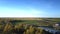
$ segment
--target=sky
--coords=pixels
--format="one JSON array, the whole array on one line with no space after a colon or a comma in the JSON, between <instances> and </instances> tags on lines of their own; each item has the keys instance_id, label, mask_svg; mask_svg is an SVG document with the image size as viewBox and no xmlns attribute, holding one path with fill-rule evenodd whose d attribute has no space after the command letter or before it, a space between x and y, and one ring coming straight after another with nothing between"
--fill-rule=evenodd
<instances>
[{"instance_id":1,"label":"sky","mask_svg":"<svg viewBox=\"0 0 60 34\"><path fill-rule=\"evenodd\" d=\"M0 17L60 17L60 0L0 0Z\"/></svg>"}]
</instances>

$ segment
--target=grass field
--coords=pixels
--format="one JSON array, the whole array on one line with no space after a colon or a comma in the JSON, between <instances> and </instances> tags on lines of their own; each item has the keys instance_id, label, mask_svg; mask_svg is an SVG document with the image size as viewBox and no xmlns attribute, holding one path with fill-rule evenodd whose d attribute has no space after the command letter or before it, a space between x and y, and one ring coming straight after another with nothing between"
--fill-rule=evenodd
<instances>
[{"instance_id":1,"label":"grass field","mask_svg":"<svg viewBox=\"0 0 60 34\"><path fill-rule=\"evenodd\" d=\"M53 24L60 22L60 18L0 18L0 34L9 34L10 33L10 34L17 34L17 33L20 34L20 33L22 34L21 32L23 32L23 34L29 34L30 33L30 34L44 34L42 32L46 33L46 31L43 30L38 28L31 25L36 25L36 26L53 26ZM29 26L28 24L30 24ZM35 31L36 30L36 31ZM20 33L19 33L20 32Z\"/></svg>"}]
</instances>

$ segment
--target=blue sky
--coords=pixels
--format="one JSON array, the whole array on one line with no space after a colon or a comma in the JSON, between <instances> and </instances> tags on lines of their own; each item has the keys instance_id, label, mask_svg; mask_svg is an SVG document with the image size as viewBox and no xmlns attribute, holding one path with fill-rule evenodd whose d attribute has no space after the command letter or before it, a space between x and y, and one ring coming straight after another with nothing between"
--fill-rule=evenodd
<instances>
[{"instance_id":1,"label":"blue sky","mask_svg":"<svg viewBox=\"0 0 60 34\"><path fill-rule=\"evenodd\" d=\"M60 0L0 0L0 17L60 17Z\"/></svg>"}]
</instances>

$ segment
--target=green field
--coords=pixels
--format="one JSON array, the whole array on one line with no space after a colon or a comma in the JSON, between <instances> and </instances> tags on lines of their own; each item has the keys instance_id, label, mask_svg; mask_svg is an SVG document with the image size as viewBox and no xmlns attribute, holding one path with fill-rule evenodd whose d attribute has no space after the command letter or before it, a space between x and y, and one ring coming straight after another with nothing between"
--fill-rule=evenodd
<instances>
[{"instance_id":1,"label":"green field","mask_svg":"<svg viewBox=\"0 0 60 34\"><path fill-rule=\"evenodd\" d=\"M36 34L38 33L38 34L46 33L47 32L40 28L34 27L33 25L36 25L36 26L52 26L53 27L54 24L60 22L60 18L0 18L0 34L5 34L6 33L6 34L9 34L10 33L10 34L17 34L17 33L20 33L22 30L23 29L24 32L23 32L24 34L29 34L30 33L33 34L34 32ZM28 24L30 24L30 26ZM23 28L21 29L21 28ZM21 29L21 30L20 29ZM26 31L25 31L26 30ZM36 30L36 31L35 31Z\"/></svg>"},{"instance_id":2,"label":"green field","mask_svg":"<svg viewBox=\"0 0 60 34\"><path fill-rule=\"evenodd\" d=\"M31 24L39 24L44 25L48 24L48 25L60 22L60 18L0 18L0 23L4 22L7 23L5 22L17 20L16 22L12 22L10 23L16 24L20 23ZM20 22L21 21L23 22ZM47 21L49 22L46 22ZM5 23L3 23L3 24L4 24Z\"/></svg>"}]
</instances>

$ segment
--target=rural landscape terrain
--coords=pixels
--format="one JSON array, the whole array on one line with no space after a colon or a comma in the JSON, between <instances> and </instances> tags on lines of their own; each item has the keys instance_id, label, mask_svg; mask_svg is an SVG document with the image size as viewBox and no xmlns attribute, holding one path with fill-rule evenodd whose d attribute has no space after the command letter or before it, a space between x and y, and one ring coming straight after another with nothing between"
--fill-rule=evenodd
<instances>
[{"instance_id":1,"label":"rural landscape terrain","mask_svg":"<svg viewBox=\"0 0 60 34\"><path fill-rule=\"evenodd\" d=\"M0 18L0 34L60 34L60 18Z\"/></svg>"}]
</instances>

